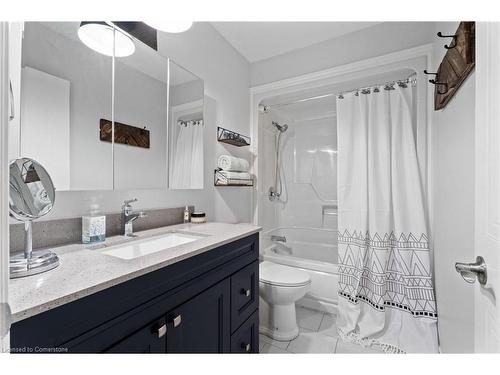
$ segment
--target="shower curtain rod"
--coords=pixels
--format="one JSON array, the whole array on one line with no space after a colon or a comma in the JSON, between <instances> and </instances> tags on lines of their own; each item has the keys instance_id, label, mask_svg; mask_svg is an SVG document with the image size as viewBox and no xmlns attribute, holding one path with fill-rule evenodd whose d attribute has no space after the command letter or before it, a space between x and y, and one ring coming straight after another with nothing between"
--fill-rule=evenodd
<instances>
[{"instance_id":1,"label":"shower curtain rod","mask_svg":"<svg viewBox=\"0 0 500 375\"><path fill-rule=\"evenodd\" d=\"M294 104L315 100L339 95L339 98L343 98L343 94L344 94L366 90L372 87L385 86L392 86L396 84L400 85L412 84L412 85L416 83L416 73L414 73L405 79L392 81L388 81L369 85L353 89L348 90L344 90L337 93L330 93L311 97L300 99L294 101L282 103L273 104L269 105L264 105L264 112L265 112L272 108L277 108Z\"/></svg>"}]
</instances>

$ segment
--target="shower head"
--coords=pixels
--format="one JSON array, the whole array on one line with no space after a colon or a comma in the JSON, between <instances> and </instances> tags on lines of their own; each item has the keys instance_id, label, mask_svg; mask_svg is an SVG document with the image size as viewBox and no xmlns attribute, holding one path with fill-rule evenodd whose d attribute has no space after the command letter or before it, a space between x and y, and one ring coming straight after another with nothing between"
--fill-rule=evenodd
<instances>
[{"instance_id":1,"label":"shower head","mask_svg":"<svg viewBox=\"0 0 500 375\"><path fill-rule=\"evenodd\" d=\"M288 129L288 125L287 124L279 125L277 122L273 121L272 120L272 125L276 127L279 131L283 133L284 132Z\"/></svg>"}]
</instances>

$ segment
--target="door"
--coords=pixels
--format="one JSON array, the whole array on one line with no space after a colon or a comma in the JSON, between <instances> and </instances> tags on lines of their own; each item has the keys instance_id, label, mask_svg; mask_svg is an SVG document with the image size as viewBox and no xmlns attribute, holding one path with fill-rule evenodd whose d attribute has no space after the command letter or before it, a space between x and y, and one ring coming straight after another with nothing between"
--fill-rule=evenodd
<instances>
[{"instance_id":1,"label":"door","mask_svg":"<svg viewBox=\"0 0 500 375\"><path fill-rule=\"evenodd\" d=\"M167 353L227 353L230 349L230 282L228 278L208 289L192 299L176 308L167 314Z\"/></svg>"},{"instance_id":2,"label":"door","mask_svg":"<svg viewBox=\"0 0 500 375\"><path fill-rule=\"evenodd\" d=\"M10 326L10 311L8 305L9 258L8 197L8 158L7 149L8 139L7 128L9 115L12 115L9 104L8 66L7 62L8 58L7 48L8 44L8 24L5 22L0 22L0 352L7 351L9 347L9 342L8 333Z\"/></svg>"},{"instance_id":3,"label":"door","mask_svg":"<svg viewBox=\"0 0 500 375\"><path fill-rule=\"evenodd\" d=\"M481 22L477 24L476 85L476 115L475 206L475 255L483 257L487 266L487 281L484 286L476 282L474 296L475 307L474 311L475 353L500 352L500 309L496 300L500 297L500 280L499 276L500 256L500 154L500 23L492 23Z\"/></svg>"}]
</instances>

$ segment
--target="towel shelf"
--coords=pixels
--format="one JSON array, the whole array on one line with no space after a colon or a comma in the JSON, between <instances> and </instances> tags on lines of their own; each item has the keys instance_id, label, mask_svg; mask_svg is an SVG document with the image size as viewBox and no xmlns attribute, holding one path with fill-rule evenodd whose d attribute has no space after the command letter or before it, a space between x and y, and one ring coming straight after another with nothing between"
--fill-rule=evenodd
<instances>
[{"instance_id":1,"label":"towel shelf","mask_svg":"<svg viewBox=\"0 0 500 375\"><path fill-rule=\"evenodd\" d=\"M240 187L252 187L253 185L253 179L229 179L225 176L222 174L220 169L215 169L214 172L214 186L218 186L225 187L229 186Z\"/></svg>"},{"instance_id":2,"label":"towel shelf","mask_svg":"<svg viewBox=\"0 0 500 375\"><path fill-rule=\"evenodd\" d=\"M219 142L230 144L238 147L249 146L251 141L250 137L241 134L218 126L217 131L217 138Z\"/></svg>"}]
</instances>

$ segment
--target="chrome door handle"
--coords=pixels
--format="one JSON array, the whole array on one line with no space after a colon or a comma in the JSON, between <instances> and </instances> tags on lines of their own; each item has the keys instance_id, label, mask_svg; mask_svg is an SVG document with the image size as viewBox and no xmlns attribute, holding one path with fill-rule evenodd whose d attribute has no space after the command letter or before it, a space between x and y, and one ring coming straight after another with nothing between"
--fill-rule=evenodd
<instances>
[{"instance_id":1,"label":"chrome door handle","mask_svg":"<svg viewBox=\"0 0 500 375\"><path fill-rule=\"evenodd\" d=\"M172 322L174 327L178 327L182 322L182 317L180 313L178 316L177 314L177 316L173 318Z\"/></svg>"},{"instance_id":2,"label":"chrome door handle","mask_svg":"<svg viewBox=\"0 0 500 375\"><path fill-rule=\"evenodd\" d=\"M13 81L9 80L9 85L10 103L10 111L9 120L12 121L15 117L15 107L13 90L12 86L12 82Z\"/></svg>"},{"instance_id":3,"label":"chrome door handle","mask_svg":"<svg viewBox=\"0 0 500 375\"><path fill-rule=\"evenodd\" d=\"M481 285L485 285L487 282L487 268L486 264L484 260L481 256L476 256L476 263L463 263L459 262L455 263L455 267L456 271L460 274L465 281L469 283L474 283L477 279Z\"/></svg>"},{"instance_id":4,"label":"chrome door handle","mask_svg":"<svg viewBox=\"0 0 500 375\"><path fill-rule=\"evenodd\" d=\"M250 297L251 293L251 290L249 289L242 289L241 292L241 294L247 297Z\"/></svg>"},{"instance_id":5,"label":"chrome door handle","mask_svg":"<svg viewBox=\"0 0 500 375\"><path fill-rule=\"evenodd\" d=\"M242 343L241 346L243 350L244 348L245 352L249 353L251 350L251 344L248 344Z\"/></svg>"},{"instance_id":6,"label":"chrome door handle","mask_svg":"<svg viewBox=\"0 0 500 375\"><path fill-rule=\"evenodd\" d=\"M166 324L164 324L158 328L157 334L158 338L163 338L161 337L165 336L166 332L167 332L167 328Z\"/></svg>"}]
</instances>

